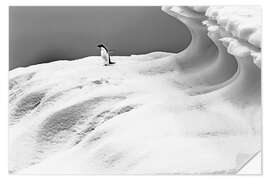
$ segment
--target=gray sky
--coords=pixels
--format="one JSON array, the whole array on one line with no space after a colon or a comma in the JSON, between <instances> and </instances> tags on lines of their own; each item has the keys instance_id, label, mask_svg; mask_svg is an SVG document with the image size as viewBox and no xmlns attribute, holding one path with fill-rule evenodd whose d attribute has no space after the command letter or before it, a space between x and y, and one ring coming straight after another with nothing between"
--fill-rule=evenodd
<instances>
[{"instance_id":1,"label":"gray sky","mask_svg":"<svg viewBox=\"0 0 270 180\"><path fill-rule=\"evenodd\" d=\"M177 52L185 48L188 44L190 40L190 35L187 29L181 22L161 11L160 7L10 7L9 11L10 17L10 24L9 28L10 36L10 69L35 64L53 61L61 59L68 59L70 60L93 55L99 55L97 44L102 42L106 44L110 49L114 50L114 55L123 55L140 54L155 51L160 51Z\"/></svg>"}]
</instances>

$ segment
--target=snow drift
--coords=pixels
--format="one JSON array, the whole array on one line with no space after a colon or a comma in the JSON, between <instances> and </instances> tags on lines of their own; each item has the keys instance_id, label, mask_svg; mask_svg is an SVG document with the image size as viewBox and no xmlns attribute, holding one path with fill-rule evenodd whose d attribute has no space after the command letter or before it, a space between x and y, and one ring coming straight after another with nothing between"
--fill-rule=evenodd
<instances>
[{"instance_id":1,"label":"snow drift","mask_svg":"<svg viewBox=\"0 0 270 180\"><path fill-rule=\"evenodd\" d=\"M9 76L9 169L11 173L32 174L38 173L53 174L235 174L261 149L260 138L261 131L260 54L260 36L259 11L257 7L240 7L163 7L162 10L183 22L189 28L192 38L190 45L184 50L176 54L161 52L154 52L149 54L120 57L111 57L117 63L112 66L103 66L100 57L89 57L73 61L59 61L11 70Z\"/></svg>"}]
</instances>

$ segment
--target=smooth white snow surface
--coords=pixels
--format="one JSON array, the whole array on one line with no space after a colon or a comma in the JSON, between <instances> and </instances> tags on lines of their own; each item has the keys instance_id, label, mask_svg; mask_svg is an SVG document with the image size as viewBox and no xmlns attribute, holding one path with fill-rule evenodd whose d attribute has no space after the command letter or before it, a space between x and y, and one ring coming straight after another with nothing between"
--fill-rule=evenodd
<instances>
[{"instance_id":1,"label":"smooth white snow surface","mask_svg":"<svg viewBox=\"0 0 270 180\"><path fill-rule=\"evenodd\" d=\"M261 123L260 68L253 63L253 59L248 56L233 56L227 52L226 43L230 45L231 40L220 41L219 25L214 24L203 13L208 7L195 8L183 7L162 7L163 11L185 23L190 30L192 36L192 40L188 48L176 54L161 52L154 52L149 54L120 57L116 56L111 58L116 64L109 66L104 66L100 57L89 57L73 61L59 61L11 70L9 76L9 169L11 173L24 174L177 174L236 174L261 148ZM221 38L232 38L237 39L233 36Z\"/></svg>"}]
</instances>

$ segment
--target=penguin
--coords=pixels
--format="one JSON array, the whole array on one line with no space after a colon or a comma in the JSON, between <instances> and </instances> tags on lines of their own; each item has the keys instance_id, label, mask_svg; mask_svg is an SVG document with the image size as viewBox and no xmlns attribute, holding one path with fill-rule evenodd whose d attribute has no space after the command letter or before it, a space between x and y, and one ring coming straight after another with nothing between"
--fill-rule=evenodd
<instances>
[{"instance_id":1,"label":"penguin","mask_svg":"<svg viewBox=\"0 0 270 180\"><path fill-rule=\"evenodd\" d=\"M110 54L108 49L102 44L100 44L96 46L100 48L101 56L104 61L104 66L109 66L107 65L115 64L115 62L112 62L110 58Z\"/></svg>"}]
</instances>

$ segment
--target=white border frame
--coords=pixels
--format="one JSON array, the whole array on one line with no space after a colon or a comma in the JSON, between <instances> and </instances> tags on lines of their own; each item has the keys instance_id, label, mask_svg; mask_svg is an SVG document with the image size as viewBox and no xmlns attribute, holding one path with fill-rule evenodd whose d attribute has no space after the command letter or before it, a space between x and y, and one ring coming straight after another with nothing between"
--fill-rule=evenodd
<instances>
[{"instance_id":1,"label":"white border frame","mask_svg":"<svg viewBox=\"0 0 270 180\"><path fill-rule=\"evenodd\" d=\"M1 145L0 150L0 171L1 179L11 179L16 178L29 180L38 178L45 179L49 178L58 180L62 178L66 180L77 178L90 178L101 179L105 178L114 179L124 179L129 178L133 179L138 178L156 179L179 178L188 178L192 179L197 178L201 179L218 178L230 178L235 179L257 178L270 179L269 158L270 147L268 137L270 137L270 130L268 130L270 122L269 110L270 104L270 80L269 82L270 75L270 71L265 68L269 68L270 60L269 54L270 50L270 31L270 0L226 0L222 1L212 0L165 0L167 1L161 0L116 0L112 1L106 0L76 0L72 1L68 0L38 0L34 1L28 0L9 0L11 1L4 0L1 4L0 17L1 29L1 44L0 75L0 108L1 112L0 125L0 141ZM32 6L32 5L39 6L94 6L119 6L123 5L128 6L134 5L139 6L149 6L172 5L261 5L263 9L263 43L262 73L262 94L263 116L263 176L257 176L250 175L228 176L212 175L206 176L161 176L163 175L155 176L75 176L29 176L25 175L21 176L17 175L8 175L8 120L7 122L8 115L8 65L9 59L8 44L9 40L8 31L8 6L17 6L15 5Z\"/></svg>"}]
</instances>

